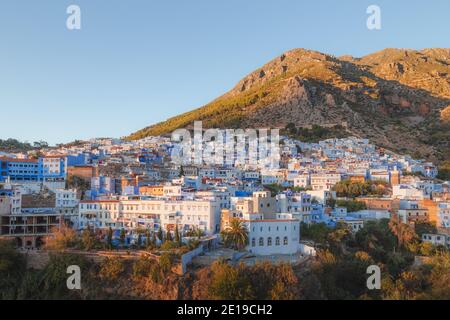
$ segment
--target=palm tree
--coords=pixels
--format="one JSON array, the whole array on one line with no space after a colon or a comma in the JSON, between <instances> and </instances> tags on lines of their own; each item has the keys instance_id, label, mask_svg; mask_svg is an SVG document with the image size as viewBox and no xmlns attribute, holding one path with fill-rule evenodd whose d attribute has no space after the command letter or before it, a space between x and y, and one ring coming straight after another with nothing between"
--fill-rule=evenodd
<instances>
[{"instance_id":1,"label":"palm tree","mask_svg":"<svg viewBox=\"0 0 450 320\"><path fill-rule=\"evenodd\" d=\"M221 234L222 237L226 246L231 247L237 250L242 250L248 243L248 231L244 223L237 219L232 219L229 225Z\"/></svg>"}]
</instances>

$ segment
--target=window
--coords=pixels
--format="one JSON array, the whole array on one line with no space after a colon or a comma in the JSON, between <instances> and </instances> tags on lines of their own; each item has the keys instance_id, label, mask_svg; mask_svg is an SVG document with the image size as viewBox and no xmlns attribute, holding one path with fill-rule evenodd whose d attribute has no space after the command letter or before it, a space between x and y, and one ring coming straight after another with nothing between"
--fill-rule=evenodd
<instances>
[{"instance_id":1,"label":"window","mask_svg":"<svg viewBox=\"0 0 450 320\"><path fill-rule=\"evenodd\" d=\"M264 246L264 240L261 236L259 239L259 246Z\"/></svg>"},{"instance_id":2,"label":"window","mask_svg":"<svg viewBox=\"0 0 450 320\"><path fill-rule=\"evenodd\" d=\"M284 237L283 241L283 245L288 245L288 237Z\"/></svg>"},{"instance_id":3,"label":"window","mask_svg":"<svg viewBox=\"0 0 450 320\"><path fill-rule=\"evenodd\" d=\"M272 246L272 238L270 237L268 237L267 241L267 245L270 246Z\"/></svg>"},{"instance_id":4,"label":"window","mask_svg":"<svg viewBox=\"0 0 450 320\"><path fill-rule=\"evenodd\" d=\"M280 244L280 238L278 237L276 237L275 244L277 246L281 245Z\"/></svg>"},{"instance_id":5,"label":"window","mask_svg":"<svg viewBox=\"0 0 450 320\"><path fill-rule=\"evenodd\" d=\"M252 238L252 242L250 243L252 243L252 247L255 247L256 246L256 242L255 238Z\"/></svg>"}]
</instances>

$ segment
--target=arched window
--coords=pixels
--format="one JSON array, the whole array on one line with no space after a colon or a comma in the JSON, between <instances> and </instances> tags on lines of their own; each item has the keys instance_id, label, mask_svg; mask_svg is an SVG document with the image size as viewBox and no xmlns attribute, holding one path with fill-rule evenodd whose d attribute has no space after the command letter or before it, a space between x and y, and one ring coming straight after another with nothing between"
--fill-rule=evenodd
<instances>
[{"instance_id":1,"label":"arched window","mask_svg":"<svg viewBox=\"0 0 450 320\"><path fill-rule=\"evenodd\" d=\"M284 237L283 242L284 245L288 245L288 237Z\"/></svg>"},{"instance_id":2,"label":"arched window","mask_svg":"<svg viewBox=\"0 0 450 320\"><path fill-rule=\"evenodd\" d=\"M259 246L264 246L264 240L261 236L259 239Z\"/></svg>"},{"instance_id":3,"label":"arched window","mask_svg":"<svg viewBox=\"0 0 450 320\"><path fill-rule=\"evenodd\" d=\"M256 242L255 238L252 238L251 242L252 240L251 244L252 242L252 247L255 247L256 246Z\"/></svg>"},{"instance_id":4,"label":"arched window","mask_svg":"<svg viewBox=\"0 0 450 320\"><path fill-rule=\"evenodd\" d=\"M277 246L281 245L280 244L280 238L278 237L276 237L275 244Z\"/></svg>"},{"instance_id":5,"label":"arched window","mask_svg":"<svg viewBox=\"0 0 450 320\"><path fill-rule=\"evenodd\" d=\"M270 237L268 237L267 241L267 245L270 246L272 246L272 238Z\"/></svg>"}]
</instances>

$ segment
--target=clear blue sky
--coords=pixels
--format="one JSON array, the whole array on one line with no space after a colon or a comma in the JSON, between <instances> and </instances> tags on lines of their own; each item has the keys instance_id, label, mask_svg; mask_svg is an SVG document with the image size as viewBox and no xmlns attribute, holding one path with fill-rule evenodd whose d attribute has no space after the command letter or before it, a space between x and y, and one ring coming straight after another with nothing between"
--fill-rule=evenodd
<instances>
[{"instance_id":1,"label":"clear blue sky","mask_svg":"<svg viewBox=\"0 0 450 320\"><path fill-rule=\"evenodd\" d=\"M54 143L101 136L119 137L156 122L203 105L232 87L240 78L286 50L301 47L337 55L348 54L359 56L388 47L414 48L437 47L450 47L450 0L423 1L389 0L343 0L339 1L323 0L306 1L296 0L140 0L41 0L37 1L2 0L0 6L0 138L11 137L29 141L44 140ZM366 8L371 4L378 4L382 10L382 31L369 31L366 27ZM82 30L70 32L66 27L66 9L71 3L81 6Z\"/></svg>"}]
</instances>

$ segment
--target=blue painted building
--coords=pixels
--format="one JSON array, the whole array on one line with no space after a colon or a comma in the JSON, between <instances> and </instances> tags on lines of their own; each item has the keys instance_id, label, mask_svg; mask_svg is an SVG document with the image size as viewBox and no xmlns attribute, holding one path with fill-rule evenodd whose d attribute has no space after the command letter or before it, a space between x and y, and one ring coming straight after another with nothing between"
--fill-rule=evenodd
<instances>
[{"instance_id":1,"label":"blue painted building","mask_svg":"<svg viewBox=\"0 0 450 320\"><path fill-rule=\"evenodd\" d=\"M67 157L42 157L36 160L31 159L0 158L0 181L5 181L9 177L11 182L34 182L57 181L65 181L67 170Z\"/></svg>"},{"instance_id":2,"label":"blue painted building","mask_svg":"<svg viewBox=\"0 0 450 320\"><path fill-rule=\"evenodd\" d=\"M110 177L103 176L100 176L96 177L92 177L91 180L91 195L92 199L96 199L99 195L114 194L115 194L116 190L116 188L115 179Z\"/></svg>"},{"instance_id":3,"label":"blue painted building","mask_svg":"<svg viewBox=\"0 0 450 320\"><path fill-rule=\"evenodd\" d=\"M10 176L11 182L39 182L40 171L39 164L38 160L28 159L20 159L6 158L2 158L0 161L0 165L1 171L0 175L3 182L6 178Z\"/></svg>"},{"instance_id":4,"label":"blue painted building","mask_svg":"<svg viewBox=\"0 0 450 320\"><path fill-rule=\"evenodd\" d=\"M138 161L141 163L149 164L151 165L158 164L162 164L163 157L154 153L153 151L149 151L145 149L141 149L140 153L138 157Z\"/></svg>"},{"instance_id":5,"label":"blue painted building","mask_svg":"<svg viewBox=\"0 0 450 320\"><path fill-rule=\"evenodd\" d=\"M91 156L89 153L83 152L85 153L80 153L76 155L68 155L67 158L67 166L77 166L86 165L91 163Z\"/></svg>"}]
</instances>

